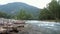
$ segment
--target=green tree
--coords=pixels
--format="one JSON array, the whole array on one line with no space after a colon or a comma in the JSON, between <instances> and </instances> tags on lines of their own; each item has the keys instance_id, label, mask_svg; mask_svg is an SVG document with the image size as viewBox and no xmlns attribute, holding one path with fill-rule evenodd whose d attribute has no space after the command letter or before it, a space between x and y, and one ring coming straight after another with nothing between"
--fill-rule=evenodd
<instances>
[{"instance_id":1,"label":"green tree","mask_svg":"<svg viewBox=\"0 0 60 34\"><path fill-rule=\"evenodd\" d=\"M50 20L56 19L60 19L60 5L58 1L56 0L52 0L48 5L46 8L42 9L39 15L40 20L41 19L45 19L43 20L50 19L48 20L52 19Z\"/></svg>"},{"instance_id":2,"label":"green tree","mask_svg":"<svg viewBox=\"0 0 60 34\"><path fill-rule=\"evenodd\" d=\"M24 9L20 10L20 12L16 15L18 16L14 18L24 20L32 19L32 14L27 13L26 10L22 10Z\"/></svg>"},{"instance_id":3,"label":"green tree","mask_svg":"<svg viewBox=\"0 0 60 34\"><path fill-rule=\"evenodd\" d=\"M26 19L26 14L25 10L20 10L20 11L17 16L17 19Z\"/></svg>"},{"instance_id":4,"label":"green tree","mask_svg":"<svg viewBox=\"0 0 60 34\"><path fill-rule=\"evenodd\" d=\"M43 9L42 9L39 15L39 19L43 20L54 19L52 16L51 12L49 11L45 8Z\"/></svg>"},{"instance_id":5,"label":"green tree","mask_svg":"<svg viewBox=\"0 0 60 34\"><path fill-rule=\"evenodd\" d=\"M33 21L33 14L27 14L26 19L31 20L32 19Z\"/></svg>"},{"instance_id":6,"label":"green tree","mask_svg":"<svg viewBox=\"0 0 60 34\"><path fill-rule=\"evenodd\" d=\"M58 0L52 0L50 4L49 2L48 10L49 8L49 12L50 10L55 19L58 18L59 18L60 11L58 10L60 10L60 6L58 2L56 1Z\"/></svg>"},{"instance_id":7,"label":"green tree","mask_svg":"<svg viewBox=\"0 0 60 34\"><path fill-rule=\"evenodd\" d=\"M8 14L4 12L0 12L0 18L11 18L11 15Z\"/></svg>"}]
</instances>

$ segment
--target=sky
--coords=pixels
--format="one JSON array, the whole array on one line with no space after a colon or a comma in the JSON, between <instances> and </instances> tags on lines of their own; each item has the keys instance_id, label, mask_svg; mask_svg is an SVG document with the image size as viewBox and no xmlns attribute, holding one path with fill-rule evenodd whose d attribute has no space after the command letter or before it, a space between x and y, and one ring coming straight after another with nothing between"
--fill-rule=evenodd
<instances>
[{"instance_id":1,"label":"sky","mask_svg":"<svg viewBox=\"0 0 60 34\"><path fill-rule=\"evenodd\" d=\"M38 8L42 8L46 7L46 5L50 2L52 1L50 0L0 0L0 5L2 5L15 2L21 2L34 6Z\"/></svg>"}]
</instances>

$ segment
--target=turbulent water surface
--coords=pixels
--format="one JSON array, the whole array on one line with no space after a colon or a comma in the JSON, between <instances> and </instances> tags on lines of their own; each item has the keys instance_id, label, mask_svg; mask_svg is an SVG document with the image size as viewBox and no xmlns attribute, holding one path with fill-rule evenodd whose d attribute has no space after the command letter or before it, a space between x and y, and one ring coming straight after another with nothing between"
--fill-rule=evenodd
<instances>
[{"instance_id":1,"label":"turbulent water surface","mask_svg":"<svg viewBox=\"0 0 60 34\"><path fill-rule=\"evenodd\" d=\"M29 22L29 20L25 22L30 25L27 27L31 27L29 28L30 32L29 30L30 34L34 33L32 34L60 34L60 23L58 22L54 22L42 21L30 20Z\"/></svg>"}]
</instances>

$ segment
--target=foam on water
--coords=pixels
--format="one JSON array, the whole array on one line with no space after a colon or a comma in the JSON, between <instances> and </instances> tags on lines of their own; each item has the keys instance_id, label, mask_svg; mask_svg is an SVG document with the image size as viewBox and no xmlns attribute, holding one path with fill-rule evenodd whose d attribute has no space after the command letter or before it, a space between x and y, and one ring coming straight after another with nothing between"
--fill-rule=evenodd
<instances>
[{"instance_id":1,"label":"foam on water","mask_svg":"<svg viewBox=\"0 0 60 34\"><path fill-rule=\"evenodd\" d=\"M57 30L59 27L60 29L60 23L53 22L43 21L32 20L30 21L25 22L28 23L39 26L39 27L42 26L43 27L52 29Z\"/></svg>"}]
</instances>

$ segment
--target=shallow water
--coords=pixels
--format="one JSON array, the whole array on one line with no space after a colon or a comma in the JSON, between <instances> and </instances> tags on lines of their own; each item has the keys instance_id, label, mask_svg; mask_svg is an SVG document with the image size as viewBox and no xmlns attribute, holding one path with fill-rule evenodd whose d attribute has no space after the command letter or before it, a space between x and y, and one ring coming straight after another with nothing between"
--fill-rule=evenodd
<instances>
[{"instance_id":1,"label":"shallow water","mask_svg":"<svg viewBox=\"0 0 60 34\"><path fill-rule=\"evenodd\" d=\"M28 24L30 24L34 27L32 27L34 31L35 30L39 31L43 34L60 34L60 23L58 22L54 22L42 21L31 20L30 22L29 20L25 22ZM37 33L37 32L36 31L36 33Z\"/></svg>"}]
</instances>

